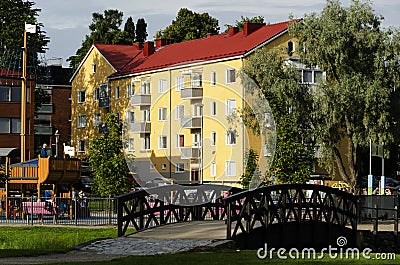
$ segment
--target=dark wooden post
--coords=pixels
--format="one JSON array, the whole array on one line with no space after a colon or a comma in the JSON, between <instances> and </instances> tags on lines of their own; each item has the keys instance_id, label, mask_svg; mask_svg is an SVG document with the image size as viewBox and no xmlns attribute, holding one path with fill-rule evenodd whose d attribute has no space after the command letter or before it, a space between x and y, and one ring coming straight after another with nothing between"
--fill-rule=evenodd
<instances>
[{"instance_id":1,"label":"dark wooden post","mask_svg":"<svg viewBox=\"0 0 400 265\"><path fill-rule=\"evenodd\" d=\"M227 216L227 239L231 239L231 203L228 203L227 208L227 214L226 212Z\"/></svg>"},{"instance_id":2,"label":"dark wooden post","mask_svg":"<svg viewBox=\"0 0 400 265\"><path fill-rule=\"evenodd\" d=\"M397 204L394 208L394 233L395 239L397 242L398 234L398 207Z\"/></svg>"},{"instance_id":3,"label":"dark wooden post","mask_svg":"<svg viewBox=\"0 0 400 265\"><path fill-rule=\"evenodd\" d=\"M375 211L374 229L373 231L375 235L377 235L378 229L378 207L375 203L374 207Z\"/></svg>"},{"instance_id":4,"label":"dark wooden post","mask_svg":"<svg viewBox=\"0 0 400 265\"><path fill-rule=\"evenodd\" d=\"M118 233L118 237L124 236L123 235L122 227L123 225L122 219L123 221L122 214L123 216L122 205L122 200L121 198L117 198L117 221Z\"/></svg>"}]
</instances>

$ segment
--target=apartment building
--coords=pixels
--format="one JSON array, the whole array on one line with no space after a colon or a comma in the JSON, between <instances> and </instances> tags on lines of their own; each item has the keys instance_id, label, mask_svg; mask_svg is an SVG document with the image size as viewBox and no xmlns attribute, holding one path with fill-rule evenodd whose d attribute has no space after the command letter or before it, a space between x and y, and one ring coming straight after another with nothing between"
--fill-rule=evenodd
<instances>
[{"instance_id":1,"label":"apartment building","mask_svg":"<svg viewBox=\"0 0 400 265\"><path fill-rule=\"evenodd\" d=\"M294 43L287 34L288 22L268 25L247 22L241 32L236 28L230 28L227 33L216 35L209 35L205 38L173 44L168 40L158 40L145 43L142 50L138 46L94 44L72 77L72 144L78 151L78 156L84 158L88 151L88 143L92 135L99 132L99 126L107 112L117 112L126 125L124 136L126 154L133 154L135 158L130 168L141 186L150 186L169 181L173 181L184 184L193 183L214 183L237 185L245 166L245 153L250 147L259 154L261 171L266 169L270 153L265 147L268 141L265 134L257 136L239 120L240 111L249 104L251 97L247 92L239 74L248 57L258 49L269 49L276 46L293 47ZM270 117L265 113L266 125Z\"/></svg>"}]
</instances>

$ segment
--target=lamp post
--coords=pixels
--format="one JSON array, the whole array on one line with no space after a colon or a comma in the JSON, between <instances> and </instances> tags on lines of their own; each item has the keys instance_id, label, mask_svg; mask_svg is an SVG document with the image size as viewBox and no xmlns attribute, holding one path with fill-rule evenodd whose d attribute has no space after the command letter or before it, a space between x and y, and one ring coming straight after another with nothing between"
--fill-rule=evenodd
<instances>
[{"instance_id":1,"label":"lamp post","mask_svg":"<svg viewBox=\"0 0 400 265\"><path fill-rule=\"evenodd\" d=\"M203 106L205 106L201 103L197 104L196 104L199 108L199 113L201 118L200 131L200 135L199 152L199 174L200 184L203 184Z\"/></svg>"},{"instance_id":2,"label":"lamp post","mask_svg":"<svg viewBox=\"0 0 400 265\"><path fill-rule=\"evenodd\" d=\"M55 143L56 141L55 148L55 157L58 157L58 146L59 136L60 136L58 132L58 131L57 129L54 135L55 137Z\"/></svg>"}]
</instances>

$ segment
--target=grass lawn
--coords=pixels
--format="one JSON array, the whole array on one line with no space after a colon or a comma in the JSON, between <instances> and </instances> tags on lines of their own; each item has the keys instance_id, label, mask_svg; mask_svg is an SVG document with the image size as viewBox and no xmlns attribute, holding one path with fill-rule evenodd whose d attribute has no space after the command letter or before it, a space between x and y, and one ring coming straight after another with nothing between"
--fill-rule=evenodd
<instances>
[{"instance_id":1,"label":"grass lawn","mask_svg":"<svg viewBox=\"0 0 400 265\"><path fill-rule=\"evenodd\" d=\"M63 253L71 250L73 246L98 238L117 237L117 228L86 228L64 227L36 226L0 226L0 257L29 256L52 253Z\"/></svg>"}]
</instances>

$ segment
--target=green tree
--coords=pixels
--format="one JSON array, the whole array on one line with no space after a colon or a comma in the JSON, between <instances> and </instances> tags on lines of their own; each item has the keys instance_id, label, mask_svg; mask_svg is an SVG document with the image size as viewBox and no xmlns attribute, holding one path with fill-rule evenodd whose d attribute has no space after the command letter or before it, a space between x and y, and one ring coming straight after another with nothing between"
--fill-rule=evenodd
<instances>
[{"instance_id":1,"label":"green tree","mask_svg":"<svg viewBox=\"0 0 400 265\"><path fill-rule=\"evenodd\" d=\"M260 174L260 172L258 168L258 163L259 159L258 155L253 149L249 149L246 153L246 162L245 171L240 178L240 182L238 182L242 185L243 189L249 189L250 185L250 182L255 174L257 178Z\"/></svg>"},{"instance_id":2,"label":"green tree","mask_svg":"<svg viewBox=\"0 0 400 265\"><path fill-rule=\"evenodd\" d=\"M143 18L139 18L136 25L136 42L140 44L141 46L146 40L148 35L147 30L147 24Z\"/></svg>"},{"instance_id":3,"label":"green tree","mask_svg":"<svg viewBox=\"0 0 400 265\"><path fill-rule=\"evenodd\" d=\"M241 20L240 21L236 20L235 23L235 25L233 26L229 24L226 24L224 25L226 28L225 32L227 32L228 28L232 27L236 27L240 29L238 30L243 30L244 24L244 23L248 22L253 23L265 23L264 18L263 16L255 16L250 18L248 17L241 16Z\"/></svg>"},{"instance_id":4,"label":"green tree","mask_svg":"<svg viewBox=\"0 0 400 265\"><path fill-rule=\"evenodd\" d=\"M158 32L155 37L157 39L172 39L176 43L184 41L196 39L204 37L208 34L217 34L220 28L218 24L218 20L212 17L207 13L202 13L200 14L192 11L186 8L181 8L178 12L176 19L172 21L171 25L167 26L165 29Z\"/></svg>"},{"instance_id":5,"label":"green tree","mask_svg":"<svg viewBox=\"0 0 400 265\"><path fill-rule=\"evenodd\" d=\"M106 198L128 192L128 186L127 181L129 170L125 158L123 148L123 143L121 139L122 131L122 124L116 113L109 113L106 117L106 123L108 130L107 134L97 135L90 141L88 159L89 164L93 177L93 189L96 194Z\"/></svg>"},{"instance_id":6,"label":"green tree","mask_svg":"<svg viewBox=\"0 0 400 265\"><path fill-rule=\"evenodd\" d=\"M297 69L286 61L281 55L284 54L284 49L276 48L268 51L264 49L257 50L254 55L250 56L244 69L245 73L254 80L264 95L270 106L275 119L276 129L276 146L274 158L270 168L266 175L267 180L275 179L279 183L303 183L308 180L312 171L312 165L314 152L313 135L313 121L309 113L312 113L312 95L309 93L310 89L308 85L299 83L299 77ZM257 127L252 131L259 132L258 122L254 122L251 115L245 114L244 124L251 128Z\"/></svg>"},{"instance_id":7,"label":"green tree","mask_svg":"<svg viewBox=\"0 0 400 265\"><path fill-rule=\"evenodd\" d=\"M123 19L123 12L116 10L111 9L109 10L105 10L104 14L98 13L92 13L92 22L89 26L90 34L86 35L85 39L82 43L82 46L77 50L75 55L70 57L66 60L70 62L70 66L75 70L81 61L89 50L92 44L96 43L107 44L132 44L133 40L130 36L130 32L126 31L121 31L120 27L122 23Z\"/></svg>"},{"instance_id":8,"label":"green tree","mask_svg":"<svg viewBox=\"0 0 400 265\"><path fill-rule=\"evenodd\" d=\"M367 147L370 138L375 143L383 142L391 144L394 140L392 127L394 120L392 102L398 102L399 70L398 60L400 43L398 30L387 30L380 28L382 18L374 14L370 1L363 1L353 0L349 7L343 7L338 0L328 0L327 4L320 14L312 13L308 15L301 21L294 21L289 29L290 34L299 40L298 52L303 63L309 66L319 66L326 74L326 80L316 87L314 115L316 120L315 128L317 143L321 146L322 156L321 162L332 172L337 167L341 179L349 183L354 191L361 166L360 156Z\"/></svg>"},{"instance_id":9,"label":"green tree","mask_svg":"<svg viewBox=\"0 0 400 265\"><path fill-rule=\"evenodd\" d=\"M133 21L132 17L129 17L126 22L124 26L124 32L126 32L131 40L132 40L132 44L134 42L135 38L135 25Z\"/></svg>"},{"instance_id":10,"label":"green tree","mask_svg":"<svg viewBox=\"0 0 400 265\"><path fill-rule=\"evenodd\" d=\"M49 40L42 29L43 25L42 23L38 23L37 18L41 10L34 7L35 2L18 0L2 0L0 3L0 52L2 56L2 64L4 59L8 60L7 64L11 63L12 64L19 63L14 61L10 62L11 58L5 59L7 55L5 52L6 49L12 49L16 51L20 51L20 49L23 45L23 34L25 26L25 23L38 25L36 33L31 33L27 34L27 46L30 51L34 51L35 60L37 60L36 52L43 52ZM0 67L8 67L5 65L0 65ZM31 64L32 60L30 59L28 63Z\"/></svg>"}]
</instances>

